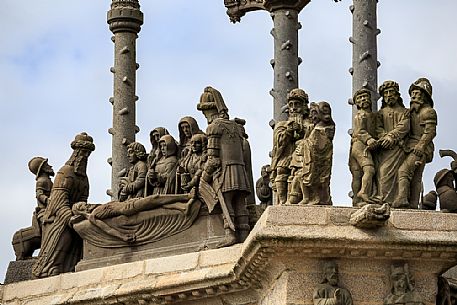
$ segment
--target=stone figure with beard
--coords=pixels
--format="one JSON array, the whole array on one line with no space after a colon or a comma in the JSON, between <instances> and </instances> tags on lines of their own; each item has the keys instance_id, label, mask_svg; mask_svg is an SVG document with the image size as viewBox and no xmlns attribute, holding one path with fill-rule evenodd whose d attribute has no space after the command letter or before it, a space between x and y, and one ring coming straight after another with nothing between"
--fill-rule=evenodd
<instances>
[{"instance_id":1,"label":"stone figure with beard","mask_svg":"<svg viewBox=\"0 0 457 305\"><path fill-rule=\"evenodd\" d=\"M338 286L339 277L338 272L338 265L334 262L327 262L324 267L324 279L315 289L313 295L313 299L314 305L353 305L352 297L349 290Z\"/></svg>"}]
</instances>

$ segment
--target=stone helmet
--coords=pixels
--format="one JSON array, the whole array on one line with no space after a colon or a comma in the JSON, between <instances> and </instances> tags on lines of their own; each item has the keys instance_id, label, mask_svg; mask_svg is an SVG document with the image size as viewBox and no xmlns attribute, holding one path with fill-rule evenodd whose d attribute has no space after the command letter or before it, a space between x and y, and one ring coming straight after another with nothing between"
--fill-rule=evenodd
<instances>
[{"instance_id":1,"label":"stone helmet","mask_svg":"<svg viewBox=\"0 0 457 305\"><path fill-rule=\"evenodd\" d=\"M28 163L28 167L31 172L36 176L38 176L40 173L43 166L48 160L47 158L39 157L33 157Z\"/></svg>"},{"instance_id":2,"label":"stone helmet","mask_svg":"<svg viewBox=\"0 0 457 305\"><path fill-rule=\"evenodd\" d=\"M95 150L95 146L93 143L93 138L86 133L84 132L83 132L75 136L75 140L71 142L71 148L74 150L81 149L85 149L90 151L94 151Z\"/></svg>"},{"instance_id":3,"label":"stone helmet","mask_svg":"<svg viewBox=\"0 0 457 305\"><path fill-rule=\"evenodd\" d=\"M411 94L414 89L418 89L424 92L427 96L429 100L430 106L433 107L434 101L433 103L432 94L432 86L430 82L427 78L419 78L412 84L411 85L409 89L409 93L411 96Z\"/></svg>"},{"instance_id":4,"label":"stone helmet","mask_svg":"<svg viewBox=\"0 0 457 305\"><path fill-rule=\"evenodd\" d=\"M307 105L309 103L309 99L307 94L304 90L297 88L293 89L287 94L287 101L294 100L298 100L304 102L302 103Z\"/></svg>"},{"instance_id":5,"label":"stone helmet","mask_svg":"<svg viewBox=\"0 0 457 305\"><path fill-rule=\"evenodd\" d=\"M216 110L219 114L224 113L228 114L228 109L220 92L214 88L209 86L204 89L204 91L200 97L200 101L197 105L197 110L201 111L208 110L213 109L211 110Z\"/></svg>"},{"instance_id":6,"label":"stone helmet","mask_svg":"<svg viewBox=\"0 0 457 305\"><path fill-rule=\"evenodd\" d=\"M434 179L434 183L437 188L440 183L447 175L452 174L452 171L447 169L443 169L439 171L438 171L435 176Z\"/></svg>"}]
</instances>

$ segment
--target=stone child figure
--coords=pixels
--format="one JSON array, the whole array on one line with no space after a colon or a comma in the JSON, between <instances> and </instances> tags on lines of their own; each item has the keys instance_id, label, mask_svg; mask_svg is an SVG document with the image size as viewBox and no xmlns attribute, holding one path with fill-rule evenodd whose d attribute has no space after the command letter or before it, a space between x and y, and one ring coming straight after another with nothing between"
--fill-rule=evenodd
<instances>
[{"instance_id":1,"label":"stone child figure","mask_svg":"<svg viewBox=\"0 0 457 305\"><path fill-rule=\"evenodd\" d=\"M127 146L127 153L129 161L131 165L127 174L127 176L120 179L119 194L119 201L125 201L126 199L144 197L144 193L147 171L147 166L146 162L147 156L145 148L142 144L137 142L133 142Z\"/></svg>"},{"instance_id":2,"label":"stone child figure","mask_svg":"<svg viewBox=\"0 0 457 305\"><path fill-rule=\"evenodd\" d=\"M220 247L229 246L237 242L243 242L246 238L250 231L249 220L249 214L246 205L246 198L250 191L251 185L246 169L246 156L245 152L246 144L246 134L243 126L236 119L230 121L227 108L220 92L212 87L206 87L201 96L197 109L202 111L208 122L207 132L208 140L208 159L205 165L202 175L202 179L212 186L216 193L223 212L225 234L225 238L218 246Z\"/></svg>"},{"instance_id":3,"label":"stone child figure","mask_svg":"<svg viewBox=\"0 0 457 305\"><path fill-rule=\"evenodd\" d=\"M69 225L72 215L72 206L78 202L87 202L89 191L89 184L86 172L88 158L91 152L95 150L92 137L85 133L82 133L77 135L71 145L73 152L70 158L62 168L57 173L51 192L49 201L43 216L42 239L42 243L38 258L32 269L33 276L40 278L56 275L73 270L81 255L82 245L81 240Z\"/></svg>"},{"instance_id":4,"label":"stone child figure","mask_svg":"<svg viewBox=\"0 0 457 305\"><path fill-rule=\"evenodd\" d=\"M410 129L410 118L409 113L404 106L400 95L398 82L390 81L385 81L379 88L379 93L382 98L382 103L381 108L377 113L376 133L378 137L379 148L377 156L378 162L377 176L378 184L378 192L383 202L392 204L398 193L398 170L405 159L404 144Z\"/></svg>"},{"instance_id":5,"label":"stone child figure","mask_svg":"<svg viewBox=\"0 0 457 305\"><path fill-rule=\"evenodd\" d=\"M421 305L425 304L422 299L422 298L414 289L414 285L409 269L408 264L404 263L406 264L398 266L392 265L391 268L390 280L391 282L391 288L390 292L384 300L384 305Z\"/></svg>"},{"instance_id":6,"label":"stone child figure","mask_svg":"<svg viewBox=\"0 0 457 305\"><path fill-rule=\"evenodd\" d=\"M306 129L306 119L308 115L308 95L302 90L297 88L291 90L287 97L288 117L287 121L281 121L276 123L273 134L273 143L271 169L271 179L273 187L273 191L276 193L275 204L286 204L288 197L288 180L291 173L290 166L292 155L296 148L296 142L304 137Z\"/></svg>"},{"instance_id":7,"label":"stone child figure","mask_svg":"<svg viewBox=\"0 0 457 305\"><path fill-rule=\"evenodd\" d=\"M352 297L349 290L338 286L339 277L338 272L338 265L334 262L327 262L324 267L324 278L322 282L315 288L313 295L313 301L314 305L353 305Z\"/></svg>"},{"instance_id":8,"label":"stone child figure","mask_svg":"<svg viewBox=\"0 0 457 305\"><path fill-rule=\"evenodd\" d=\"M357 112L354 118L354 125L351 142L349 162L349 166L352 176L353 206L358 206L370 203L375 203L376 201L373 197L373 185L375 173L375 166L372 152L377 148L376 131L376 114L372 112L371 97L371 92L363 87L354 94L353 100L357 108Z\"/></svg>"},{"instance_id":9,"label":"stone child figure","mask_svg":"<svg viewBox=\"0 0 457 305\"><path fill-rule=\"evenodd\" d=\"M411 97L410 114L410 132L405 147L407 155L405 162L400 166L398 174L398 196L395 200L393 206L399 208L409 208L418 209L421 189L422 176L426 163L431 162L433 158L434 148L433 140L436 136L437 116L436 112L433 108L432 87L429 81L425 78L419 78L409 87L409 93Z\"/></svg>"},{"instance_id":10,"label":"stone child figure","mask_svg":"<svg viewBox=\"0 0 457 305\"><path fill-rule=\"evenodd\" d=\"M55 175L52 167L48 163L48 159L40 157L33 157L28 164L29 170L36 176L36 185L35 190L37 202L37 206L36 206L32 216L32 227L24 228L14 233L13 240L12 239L13 246L16 256L16 260L24 260L32 257L34 251L40 248L41 244L42 228L42 221L45 210L48 203L53 183L50 177Z\"/></svg>"},{"instance_id":11,"label":"stone child figure","mask_svg":"<svg viewBox=\"0 0 457 305\"><path fill-rule=\"evenodd\" d=\"M208 140L206 134L199 133L192 136L190 142L190 149L189 153L180 160L178 168L177 173L180 177L181 188L186 192L189 192L193 187L198 186L205 165L208 157L207 152Z\"/></svg>"},{"instance_id":12,"label":"stone child figure","mask_svg":"<svg viewBox=\"0 0 457 305\"><path fill-rule=\"evenodd\" d=\"M262 209L264 210L267 206L272 205L272 189L270 185L270 165L266 165L261 167L261 177L257 180L256 185L256 194L261 203Z\"/></svg>"}]
</instances>

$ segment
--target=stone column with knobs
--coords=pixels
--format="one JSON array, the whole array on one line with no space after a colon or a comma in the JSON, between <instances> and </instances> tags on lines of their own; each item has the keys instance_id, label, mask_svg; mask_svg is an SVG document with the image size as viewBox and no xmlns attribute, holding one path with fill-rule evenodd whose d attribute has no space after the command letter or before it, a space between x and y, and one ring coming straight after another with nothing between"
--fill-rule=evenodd
<instances>
[{"instance_id":1,"label":"stone column with knobs","mask_svg":"<svg viewBox=\"0 0 457 305\"><path fill-rule=\"evenodd\" d=\"M136 71L139 66L136 62L136 39L143 23L143 14L140 10L140 5L138 0L113 0L108 15L107 20L110 29L114 35L112 38L115 46L114 59L114 67L110 68L114 76L114 95L109 99L113 106L113 126L108 130L112 137L112 156L108 161L112 166L112 176L111 189L106 192L114 199L117 199L118 187L120 177L124 176L129 166L127 155L127 145L135 141L135 135L139 130L135 123L136 115L136 108L135 104L138 98L135 94L136 84Z\"/></svg>"}]
</instances>

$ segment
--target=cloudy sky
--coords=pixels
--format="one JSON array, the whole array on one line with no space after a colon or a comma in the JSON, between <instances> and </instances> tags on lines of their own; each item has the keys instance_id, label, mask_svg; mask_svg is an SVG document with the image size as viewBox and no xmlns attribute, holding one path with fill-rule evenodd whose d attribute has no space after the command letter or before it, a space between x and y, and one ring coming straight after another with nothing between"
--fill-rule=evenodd
<instances>
[{"instance_id":1,"label":"cloudy sky","mask_svg":"<svg viewBox=\"0 0 457 305\"><path fill-rule=\"evenodd\" d=\"M69 144L77 133L85 131L94 137L96 151L91 155L88 171L91 184L90 203L102 203L107 201L106 189L110 187L110 168L106 161L111 152L111 136L106 132L111 126L111 106L108 100L112 93L112 75L108 70L113 64L113 43L105 20L110 1L79 0L75 1L55 1L3 0L0 27L3 36L0 51L0 126L2 131L0 188L2 193L0 248L0 283L3 279L8 262L15 259L10 239L16 230L30 225L32 212L36 203L34 196L35 179L26 166L33 156L46 156L57 171L72 153ZM259 176L260 166L269 163L268 153L271 148L271 130L267 124L272 117L272 99L268 93L272 86L273 76L269 62L273 55L273 40L269 33L273 24L267 12L252 12L235 25L229 22L222 0L176 1L143 1L141 6L146 18L137 42L139 68L137 76L137 124L142 129L136 138L149 149L148 134L151 129L162 125L177 137L177 122L185 115L195 116L202 128L206 128L205 120L195 107L204 86L211 85L221 91L233 117L245 118L252 147L255 177ZM439 120L436 148L457 149L457 143L454 131L457 88L457 39L455 35L457 0L426 1L422 0L381 0L378 6L378 26L382 32L378 38L379 80L393 79L400 83L402 95L408 105L408 87L416 79L424 76L430 79ZM326 100L331 103L337 128L334 146L332 193L335 205L351 205L348 196L351 178L347 165L351 111L347 101L351 94L351 80L348 70L351 65L351 46L349 42L352 20L348 0L336 4L330 0L315 0L299 14L303 28L299 34L300 43L299 52L303 62L300 67L300 86L308 92L312 101ZM434 162L426 168L424 182L426 191L431 189L435 171L449 166L450 159L441 159L436 152Z\"/></svg>"}]
</instances>

